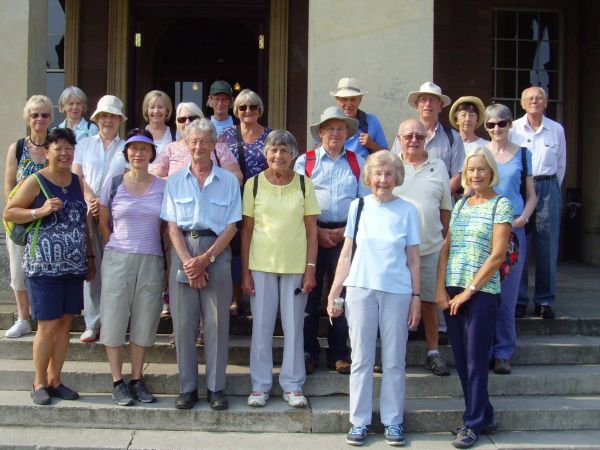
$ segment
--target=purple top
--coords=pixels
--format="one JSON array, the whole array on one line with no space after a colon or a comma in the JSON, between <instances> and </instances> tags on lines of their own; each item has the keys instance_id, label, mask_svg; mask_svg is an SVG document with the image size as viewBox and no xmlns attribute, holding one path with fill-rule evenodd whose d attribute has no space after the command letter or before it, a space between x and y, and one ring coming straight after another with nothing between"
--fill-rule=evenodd
<instances>
[{"instance_id":1,"label":"purple top","mask_svg":"<svg viewBox=\"0 0 600 450\"><path fill-rule=\"evenodd\" d=\"M164 190L166 182L159 178L155 177L149 189L143 194L139 196L132 195L122 183L118 188L112 203L113 231L105 248L127 253L133 253L163 256L161 244L160 226L161 222L160 215ZM104 184L100 197L100 205L108 206L110 198L111 178L108 178Z\"/></svg>"},{"instance_id":2,"label":"purple top","mask_svg":"<svg viewBox=\"0 0 600 450\"><path fill-rule=\"evenodd\" d=\"M262 172L268 167L266 159L263 153L264 145L266 138L272 129L265 127L263 134L258 139L251 143L243 143L245 158L245 163L246 167L245 174L242 167L240 167L244 176L244 181ZM221 132L216 143L225 143L237 160L238 158L238 150L236 132L236 125L225 129Z\"/></svg>"}]
</instances>

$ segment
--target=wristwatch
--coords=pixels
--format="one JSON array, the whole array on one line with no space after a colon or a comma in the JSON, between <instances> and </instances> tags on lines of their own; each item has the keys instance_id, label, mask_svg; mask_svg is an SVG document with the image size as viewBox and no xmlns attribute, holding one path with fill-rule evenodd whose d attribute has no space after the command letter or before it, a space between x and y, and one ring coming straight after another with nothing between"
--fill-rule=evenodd
<instances>
[{"instance_id":1,"label":"wristwatch","mask_svg":"<svg viewBox=\"0 0 600 450\"><path fill-rule=\"evenodd\" d=\"M214 255L210 254L207 251L206 254L209 258L209 261L211 264L215 262L216 258Z\"/></svg>"}]
</instances>

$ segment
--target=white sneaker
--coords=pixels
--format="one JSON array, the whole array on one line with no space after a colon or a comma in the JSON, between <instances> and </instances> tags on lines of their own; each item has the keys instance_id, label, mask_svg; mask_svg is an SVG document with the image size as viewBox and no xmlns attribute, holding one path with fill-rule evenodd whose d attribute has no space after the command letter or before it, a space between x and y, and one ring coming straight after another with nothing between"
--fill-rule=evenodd
<instances>
[{"instance_id":1,"label":"white sneaker","mask_svg":"<svg viewBox=\"0 0 600 450\"><path fill-rule=\"evenodd\" d=\"M170 317L170 313L169 304L167 303L163 303L162 311L161 313L161 317L164 318Z\"/></svg>"},{"instance_id":2,"label":"white sneaker","mask_svg":"<svg viewBox=\"0 0 600 450\"><path fill-rule=\"evenodd\" d=\"M283 395L283 400L289 403L290 406L297 408L301 408L307 406L308 403L306 398L301 391L295 391L291 392L285 392Z\"/></svg>"},{"instance_id":3,"label":"white sneaker","mask_svg":"<svg viewBox=\"0 0 600 450\"><path fill-rule=\"evenodd\" d=\"M29 320L17 320L13 325L13 326L6 331L5 336L9 338L16 338L20 337L25 334L31 333L32 331Z\"/></svg>"},{"instance_id":4,"label":"white sneaker","mask_svg":"<svg viewBox=\"0 0 600 450\"><path fill-rule=\"evenodd\" d=\"M94 342L98 339L98 333L96 330L92 329L86 329L82 334L79 341L87 343Z\"/></svg>"},{"instance_id":5,"label":"white sneaker","mask_svg":"<svg viewBox=\"0 0 600 450\"><path fill-rule=\"evenodd\" d=\"M248 405L254 407L261 407L265 406L267 401L269 398L269 393L265 392L252 392L250 396L248 398Z\"/></svg>"}]
</instances>

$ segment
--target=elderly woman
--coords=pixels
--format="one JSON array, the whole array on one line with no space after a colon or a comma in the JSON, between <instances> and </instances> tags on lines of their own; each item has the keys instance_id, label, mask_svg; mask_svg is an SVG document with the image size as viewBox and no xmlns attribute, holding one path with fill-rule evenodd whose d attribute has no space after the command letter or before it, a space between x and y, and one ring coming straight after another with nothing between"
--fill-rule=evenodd
<instances>
[{"instance_id":1,"label":"elderly woman","mask_svg":"<svg viewBox=\"0 0 600 450\"><path fill-rule=\"evenodd\" d=\"M46 165L45 142L49 126L52 121L52 115L53 107L50 98L42 95L34 95L26 102L23 112L23 118L29 130L29 135L10 145L8 149L5 167L4 194L7 199L15 186L32 174L40 170ZM7 238L6 243L9 256L10 274L11 281L10 285L14 292L17 306L18 320L6 331L5 336L9 338L16 338L31 332L29 320L30 310L22 265L24 247L15 244L12 240Z\"/></svg>"},{"instance_id":2,"label":"elderly woman","mask_svg":"<svg viewBox=\"0 0 600 450\"><path fill-rule=\"evenodd\" d=\"M165 181L148 173L148 166L154 160L157 150L150 131L135 129L129 132L123 153L131 168L126 174L107 179L101 192L99 226L105 245L102 266L102 278L111 282L103 284L100 309L102 328L101 341L105 346L113 380L113 398L118 405L129 406L136 400L145 403L154 402L155 398L147 389L143 379L143 367L148 348L154 343L160 318L164 263L161 241L161 221L160 217ZM126 385L122 376L123 352L129 322L129 349L131 361L131 381Z\"/></svg>"},{"instance_id":3,"label":"elderly woman","mask_svg":"<svg viewBox=\"0 0 600 450\"><path fill-rule=\"evenodd\" d=\"M169 291L179 373L180 391L175 407L179 409L191 409L198 399L198 356L195 344L198 336L198 326L202 310L205 321L205 354L207 399L212 409L220 410L228 408L228 401L224 395L226 366L228 359L229 304L231 297L231 255L229 244L236 231L235 223L241 219L241 206L239 182L232 173L217 166L211 159L217 139L215 127L208 119L200 119L187 126L184 131L184 138L191 155L191 164L168 178L160 217L167 222L171 244L171 263L169 279Z\"/></svg>"},{"instance_id":4,"label":"elderly woman","mask_svg":"<svg viewBox=\"0 0 600 450\"><path fill-rule=\"evenodd\" d=\"M420 292L419 219L416 207L392 194L393 189L404 182L404 167L398 156L387 152L376 152L368 157L364 170L363 181L373 194L353 201L349 210L344 243L329 296L327 310L330 317L339 317L344 310L335 304L344 286L346 287L346 316L349 326L352 361L350 379L350 421L352 425L345 442L352 445L363 445L372 414L373 375L378 327L380 331L383 372L380 399L380 412L387 442L392 445L404 445L403 418L405 390L405 360L408 329L418 325L421 311Z\"/></svg>"},{"instance_id":5,"label":"elderly woman","mask_svg":"<svg viewBox=\"0 0 600 450\"><path fill-rule=\"evenodd\" d=\"M88 226L95 257L96 272L100 273L103 251L102 237L98 225L99 200L98 196L106 179L124 172L126 163L122 153L125 143L118 135L119 125L128 118L122 112L123 105L120 99L111 95L105 95L99 101L96 109L91 118L97 122L99 127L99 134L82 139L77 145L72 171L83 178L86 185L86 199L89 211L88 218ZM86 329L79 339L83 342L95 342L98 338L101 324L100 316L101 277L97 276L90 282L84 283L84 316Z\"/></svg>"},{"instance_id":6,"label":"elderly woman","mask_svg":"<svg viewBox=\"0 0 600 450\"><path fill-rule=\"evenodd\" d=\"M152 135L156 149L156 156L155 160L162 154L166 146L176 140L176 136L172 134L171 130L166 124L170 119L173 110L171 99L165 92L158 90L152 90L145 95L142 106L142 111L144 119L147 123L146 128ZM150 167L152 170L152 163Z\"/></svg>"},{"instance_id":7,"label":"elderly woman","mask_svg":"<svg viewBox=\"0 0 600 450\"><path fill-rule=\"evenodd\" d=\"M83 305L83 280L93 278L95 271L92 251L86 225L86 206L83 195L83 181L69 170L73 159L75 144L75 137L72 131L67 129L55 129L47 136L45 152L49 165L26 179L19 190L6 206L4 218L15 223L23 223L41 219L38 232L28 234L23 264L33 317L39 323L33 346L33 357L35 369L35 377L31 394L34 404L49 405L52 397L58 397L67 400L76 400L79 394L61 383L61 372L69 344L69 332L73 316L80 313Z\"/></svg>"},{"instance_id":8,"label":"elderly woman","mask_svg":"<svg viewBox=\"0 0 600 450\"><path fill-rule=\"evenodd\" d=\"M487 107L485 111L485 127L491 137L491 143L487 146L491 151L497 164L499 176L499 183L494 189L499 195L503 195L510 201L513 211L512 231L517 237L519 244L519 258L508 275L501 283L501 300L497 315L494 343L491 355L493 361L495 373L508 375L511 371L510 360L514 353L516 344L515 313L521 276L526 259L526 253L525 226L535 210L537 200L532 175L531 152L524 147L520 148L509 140L509 131L512 127L512 114L509 108L501 104L494 104Z\"/></svg>"},{"instance_id":9,"label":"elderly woman","mask_svg":"<svg viewBox=\"0 0 600 450\"><path fill-rule=\"evenodd\" d=\"M308 403L301 390L306 378L303 348L303 323L307 296L316 286L317 227L316 218L320 211L311 180L294 172L291 166L298 150L296 141L292 134L282 129L270 132L265 142L264 153L269 169L247 181L244 188L241 256L242 260L242 289L251 299L253 323L250 357L250 370L252 390L247 402L251 406L257 407L266 405L272 385L272 339L277 313L279 307L284 335L283 361L279 378L284 400L294 407L304 407Z\"/></svg>"},{"instance_id":10,"label":"elderly woman","mask_svg":"<svg viewBox=\"0 0 600 450\"><path fill-rule=\"evenodd\" d=\"M456 204L451 218L450 227L441 250L438 265L436 301L444 312L455 363L460 379L465 400L465 412L463 416L463 425L452 430L456 437L452 444L458 448L468 448L475 444L481 434L495 429L494 411L489 401L488 388L488 354L493 341L497 313L500 301L500 279L498 269L505 259L513 216L513 211L509 199L498 196L494 190L499 181L499 172L493 156L488 148L480 147L469 154L465 159L461 177L464 189L470 188L474 193L471 197L465 197Z\"/></svg>"},{"instance_id":11,"label":"elderly woman","mask_svg":"<svg viewBox=\"0 0 600 450\"><path fill-rule=\"evenodd\" d=\"M97 125L91 122L86 121L83 116L87 110L87 96L81 89L75 86L68 86L61 94L59 98L59 111L66 116L65 120L58 125L58 128L67 128L72 130L75 134L77 142L81 141L84 138L98 134L99 130Z\"/></svg>"},{"instance_id":12,"label":"elderly woman","mask_svg":"<svg viewBox=\"0 0 600 450\"><path fill-rule=\"evenodd\" d=\"M481 138L475 134L475 130L482 126L484 119L484 114L485 108L480 98L473 96L463 96L456 100L451 107L449 114L449 121L452 126L459 131L460 137L463 142L466 154L479 147L486 146L489 142Z\"/></svg>"}]
</instances>

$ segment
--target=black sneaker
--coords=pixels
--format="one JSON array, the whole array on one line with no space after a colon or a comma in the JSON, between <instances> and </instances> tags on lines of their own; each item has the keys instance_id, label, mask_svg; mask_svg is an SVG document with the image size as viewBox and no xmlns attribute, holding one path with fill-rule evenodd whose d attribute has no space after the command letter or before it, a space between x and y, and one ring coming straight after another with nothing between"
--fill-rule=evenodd
<instances>
[{"instance_id":1,"label":"black sneaker","mask_svg":"<svg viewBox=\"0 0 600 450\"><path fill-rule=\"evenodd\" d=\"M496 359L495 360L494 371L496 374L500 374L504 375L506 374L510 374L511 372L510 360L506 359L498 358Z\"/></svg>"},{"instance_id":2,"label":"black sneaker","mask_svg":"<svg viewBox=\"0 0 600 450\"><path fill-rule=\"evenodd\" d=\"M550 305L542 305L541 307L540 316L544 319L555 319L555 314Z\"/></svg>"},{"instance_id":3,"label":"black sneaker","mask_svg":"<svg viewBox=\"0 0 600 450\"><path fill-rule=\"evenodd\" d=\"M426 360L425 367L433 372L434 375L441 376L449 376L450 372L447 365L445 361L439 353L435 353L435 354L427 356Z\"/></svg>"},{"instance_id":4,"label":"black sneaker","mask_svg":"<svg viewBox=\"0 0 600 450\"><path fill-rule=\"evenodd\" d=\"M456 438L452 443L454 447L463 449L464 448L469 448L473 446L477 441L479 437L473 429L465 426L465 427L461 429Z\"/></svg>"},{"instance_id":5,"label":"black sneaker","mask_svg":"<svg viewBox=\"0 0 600 450\"><path fill-rule=\"evenodd\" d=\"M37 389L32 387L31 396L33 402L37 405L49 405L51 402L50 395L46 387L41 387Z\"/></svg>"},{"instance_id":6,"label":"black sneaker","mask_svg":"<svg viewBox=\"0 0 600 450\"><path fill-rule=\"evenodd\" d=\"M527 305L519 304L517 304L515 308L515 318L523 318L526 316L527 312Z\"/></svg>"},{"instance_id":7,"label":"black sneaker","mask_svg":"<svg viewBox=\"0 0 600 450\"><path fill-rule=\"evenodd\" d=\"M198 394L197 390L195 390L190 392L180 393L176 400L175 405L176 409L191 409L198 400Z\"/></svg>"},{"instance_id":8,"label":"black sneaker","mask_svg":"<svg viewBox=\"0 0 600 450\"><path fill-rule=\"evenodd\" d=\"M156 401L156 398L151 394L147 388L143 379L141 379L134 383L130 382L129 389L131 396L135 398L139 401L143 403L151 403Z\"/></svg>"},{"instance_id":9,"label":"black sneaker","mask_svg":"<svg viewBox=\"0 0 600 450\"><path fill-rule=\"evenodd\" d=\"M67 387L61 383L56 387L48 386L47 390L50 396L60 398L64 400L76 400L79 398L79 394L75 391Z\"/></svg>"},{"instance_id":10,"label":"black sneaker","mask_svg":"<svg viewBox=\"0 0 600 450\"><path fill-rule=\"evenodd\" d=\"M129 390L127 383L121 383L113 389L112 397L116 404L122 406L130 406L134 404L134 399L132 395Z\"/></svg>"}]
</instances>

